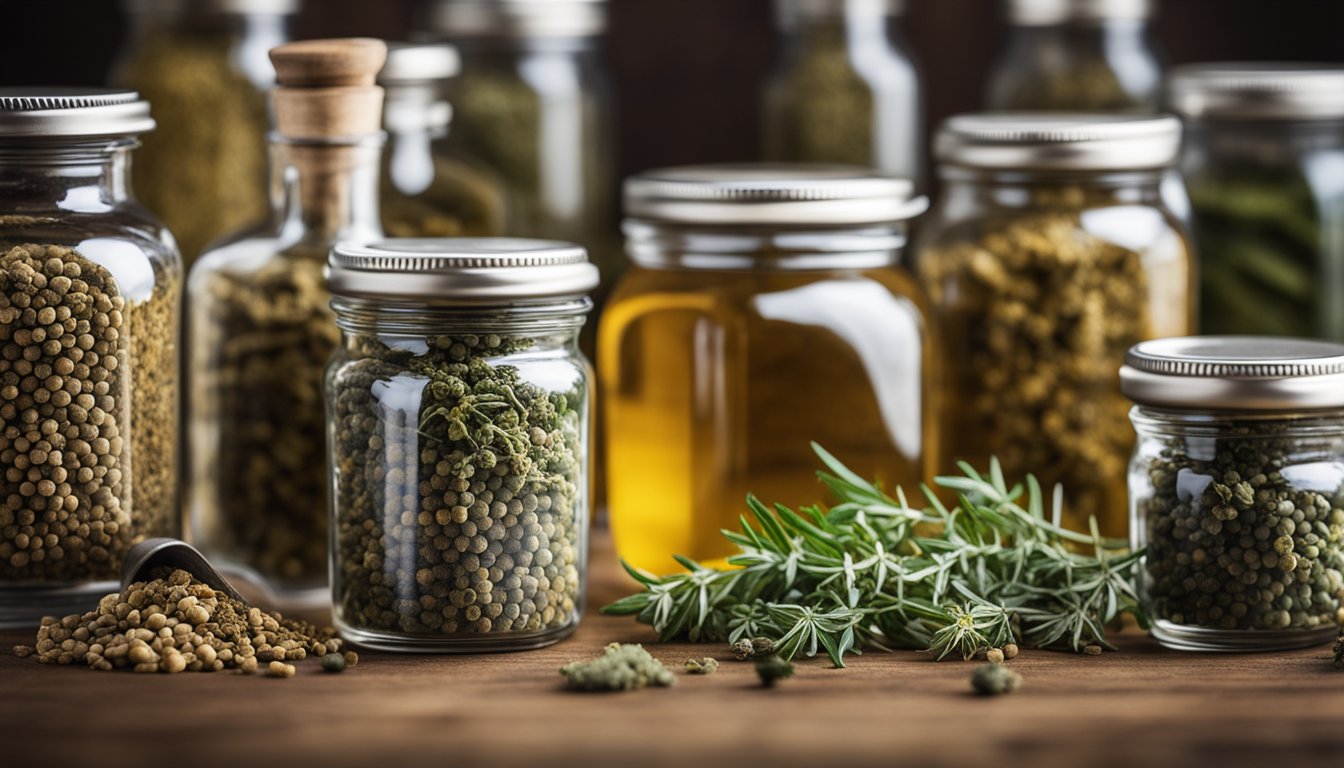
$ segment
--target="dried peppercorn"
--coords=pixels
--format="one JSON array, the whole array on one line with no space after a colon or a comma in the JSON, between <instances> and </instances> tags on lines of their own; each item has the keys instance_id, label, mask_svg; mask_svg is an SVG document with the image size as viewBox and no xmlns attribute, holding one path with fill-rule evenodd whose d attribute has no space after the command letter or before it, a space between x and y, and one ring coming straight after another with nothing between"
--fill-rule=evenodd
<instances>
[{"instance_id":1,"label":"dried peppercorn","mask_svg":"<svg viewBox=\"0 0 1344 768\"><path fill-rule=\"evenodd\" d=\"M995 696L1014 692L1020 687L1021 677L1017 672L1004 665L991 663L987 663L978 666L973 670L970 679L972 687L978 694L986 696Z\"/></svg>"}]
</instances>

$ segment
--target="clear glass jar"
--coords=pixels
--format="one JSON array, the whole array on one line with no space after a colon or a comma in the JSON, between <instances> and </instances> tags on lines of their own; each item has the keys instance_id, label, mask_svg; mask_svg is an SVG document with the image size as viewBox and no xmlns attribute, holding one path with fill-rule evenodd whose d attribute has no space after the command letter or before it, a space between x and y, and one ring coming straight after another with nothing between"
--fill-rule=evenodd
<instances>
[{"instance_id":1,"label":"clear glass jar","mask_svg":"<svg viewBox=\"0 0 1344 768\"><path fill-rule=\"evenodd\" d=\"M326 373L326 395L333 494L332 599L341 636L367 646L404 651L481 651L532 648L553 643L575 630L583 610L589 509L590 367L576 345L599 275L581 247L556 242L509 239L441 239L338 244L331 256L331 286L343 340Z\"/></svg>"},{"instance_id":2,"label":"clear glass jar","mask_svg":"<svg viewBox=\"0 0 1344 768\"><path fill-rule=\"evenodd\" d=\"M983 469L995 455L1009 477L1034 473L1045 486L1063 483L1066 521L1086 531L1089 517L1097 517L1103 535L1122 537L1125 532L1124 475L1134 436L1115 374L1129 346L1146 339L1188 334L1193 316L1191 259L1186 231L1163 203L1160 184L1176 158L1181 128L1175 118L1132 118L969 115L950 119L940 130L935 147L944 191L922 227L914 259L939 332L943 365L942 468L961 458Z\"/></svg>"},{"instance_id":3,"label":"clear glass jar","mask_svg":"<svg viewBox=\"0 0 1344 768\"><path fill-rule=\"evenodd\" d=\"M199 547L234 578L272 592L271 602L296 606L324 603L328 597L327 500L322 384L325 365L340 341L323 272L330 247L341 239L382 237L377 192L383 134L298 138L277 132L271 135L273 220L261 230L239 234L204 254L191 271L188 288L190 463L190 513L193 536ZM379 110L369 119L376 128Z\"/></svg>"},{"instance_id":4,"label":"clear glass jar","mask_svg":"<svg viewBox=\"0 0 1344 768\"><path fill-rule=\"evenodd\" d=\"M1149 0L1007 0L1007 43L993 69L986 96L986 109L997 111L1083 111L1157 113L1162 85L1162 64L1149 28L1154 4Z\"/></svg>"},{"instance_id":5,"label":"clear glass jar","mask_svg":"<svg viewBox=\"0 0 1344 768\"><path fill-rule=\"evenodd\" d=\"M128 32L111 74L114 85L134 89L153 104L159 132L145 138L143 149L137 153L136 194L146 207L158 214L175 234L188 267L215 238L264 219L267 211L265 134L269 126L266 92L274 82L274 71L266 55L269 49L288 40L288 17L298 10L300 0L125 0Z\"/></svg>"},{"instance_id":6,"label":"clear glass jar","mask_svg":"<svg viewBox=\"0 0 1344 768\"><path fill-rule=\"evenodd\" d=\"M1344 620L1344 391L1344 345L1317 341L1255 337L1201 337L1153 341L1134 347L1121 374L1125 391L1136 403L1131 416L1140 438L1130 468L1131 538L1135 548L1146 547L1139 595L1153 624L1152 633L1163 645L1184 650L1261 651L1321 645L1335 639Z\"/></svg>"},{"instance_id":7,"label":"clear glass jar","mask_svg":"<svg viewBox=\"0 0 1344 768\"><path fill-rule=\"evenodd\" d=\"M385 233L391 237L444 237L501 235L506 227L506 193L501 179L484 165L449 142L452 108L442 97L445 83L458 73L460 65L456 48L441 44L395 44L389 47L388 61L379 74L379 83L385 88L384 125L389 136L382 163L380 208Z\"/></svg>"},{"instance_id":8,"label":"clear glass jar","mask_svg":"<svg viewBox=\"0 0 1344 768\"><path fill-rule=\"evenodd\" d=\"M1182 164L1192 200L1201 262L1201 332L1300 336L1344 340L1344 239L1344 69L1338 66L1210 64L1181 67L1172 73L1169 91L1173 109L1186 120L1187 137Z\"/></svg>"},{"instance_id":9,"label":"clear glass jar","mask_svg":"<svg viewBox=\"0 0 1344 768\"><path fill-rule=\"evenodd\" d=\"M906 219L923 209L924 200L910 201L911 184L853 167L801 166L704 166L646 172L626 182L627 246L633 265L614 290L599 329L608 511L618 554L634 566L656 573L678 570L673 554L711 562L733 552L719 530L737 527L748 492L769 503L806 506L825 498L817 479L813 440L863 475L879 477L889 486L913 487L930 477L937 434L932 430L931 344L923 297L900 263Z\"/></svg>"},{"instance_id":10,"label":"clear glass jar","mask_svg":"<svg viewBox=\"0 0 1344 768\"><path fill-rule=\"evenodd\" d=\"M478 159L502 178L509 193L509 235L584 243L606 280L612 280L622 266L614 221L612 117L601 44L606 24L606 0L436 0L423 20L424 31L459 48L462 71L447 84L448 99L456 112L447 143Z\"/></svg>"},{"instance_id":11,"label":"clear glass jar","mask_svg":"<svg viewBox=\"0 0 1344 768\"><path fill-rule=\"evenodd\" d=\"M130 163L137 136L154 128L148 105L133 92L92 89L0 89L0 350L0 603L0 626L30 626L43 615L76 613L116 587L127 550L145 538L179 535L178 434L178 329L182 267L172 236L130 194Z\"/></svg>"},{"instance_id":12,"label":"clear glass jar","mask_svg":"<svg viewBox=\"0 0 1344 768\"><path fill-rule=\"evenodd\" d=\"M772 161L845 163L868 166L899 177L914 179L920 175L922 114L918 73L893 21L903 10L903 0L775 0L775 18L780 37L779 59L764 93L765 158Z\"/></svg>"}]
</instances>

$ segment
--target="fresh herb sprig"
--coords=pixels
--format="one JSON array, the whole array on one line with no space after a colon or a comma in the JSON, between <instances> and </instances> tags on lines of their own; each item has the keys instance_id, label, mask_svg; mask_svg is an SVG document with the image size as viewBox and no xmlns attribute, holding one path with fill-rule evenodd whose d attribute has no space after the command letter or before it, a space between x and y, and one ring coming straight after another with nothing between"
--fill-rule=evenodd
<instances>
[{"instance_id":1,"label":"fresh herb sprig","mask_svg":"<svg viewBox=\"0 0 1344 768\"><path fill-rule=\"evenodd\" d=\"M604 614L635 615L658 631L662 640L727 641L767 636L785 660L823 650L839 668L847 655L868 648L926 649L941 659L954 653L968 659L980 652L1012 642L1036 647L1080 650L1093 643L1110 649L1104 626L1127 611L1144 623L1134 584L1140 552L1128 552L1126 542L1100 537L1094 520L1087 535L1060 526L1062 491L1056 487L1049 519L1039 482L1029 475L1025 484L1007 485L996 460L986 476L961 462L962 475L936 478L935 485L958 493L958 505L947 507L927 486L920 486L928 506L913 508L900 488L893 499L814 443L813 447L827 469L818 475L839 502L828 509L816 505L796 511L782 505L768 508L753 496L747 499L754 523L743 515L740 530L722 532L741 552L729 558L730 570L711 569L678 555L685 573L659 577L623 564L644 589L603 608Z\"/></svg>"}]
</instances>

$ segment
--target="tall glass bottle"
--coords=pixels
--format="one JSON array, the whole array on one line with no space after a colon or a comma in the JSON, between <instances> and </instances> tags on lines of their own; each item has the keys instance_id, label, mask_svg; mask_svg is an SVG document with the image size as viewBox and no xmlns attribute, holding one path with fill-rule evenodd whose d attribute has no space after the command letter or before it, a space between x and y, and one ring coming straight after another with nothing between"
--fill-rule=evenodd
<instances>
[{"instance_id":1,"label":"tall glass bottle","mask_svg":"<svg viewBox=\"0 0 1344 768\"><path fill-rule=\"evenodd\" d=\"M325 364L340 340L322 270L331 246L339 240L382 237L378 200L379 160L384 139L380 127L382 92L372 81L385 56L385 46L377 40L295 42L272 51L281 85L275 92L278 131L271 135L273 220L260 231L235 237L202 256L189 277L190 436L191 528L201 548L233 572L276 592L283 603L326 599L328 490L322 389ZM324 66L345 68L323 80Z\"/></svg>"},{"instance_id":2,"label":"tall glass bottle","mask_svg":"<svg viewBox=\"0 0 1344 768\"><path fill-rule=\"evenodd\" d=\"M151 102L159 133L145 137L143 148L137 153L135 191L145 206L161 217L177 238L187 267L213 239L265 218L266 150L264 136L269 124L266 95L275 78L266 51L288 40L288 18L299 9L300 0L124 0L129 30L111 77L116 85L134 89Z\"/></svg>"},{"instance_id":3,"label":"tall glass bottle","mask_svg":"<svg viewBox=\"0 0 1344 768\"><path fill-rule=\"evenodd\" d=\"M765 156L774 161L846 163L872 167L896 176L914 179L919 175L921 117L919 80L916 69L892 22L905 5L899 0L775 0L775 17L781 44L779 61L765 92Z\"/></svg>"},{"instance_id":4,"label":"tall glass bottle","mask_svg":"<svg viewBox=\"0 0 1344 768\"><path fill-rule=\"evenodd\" d=\"M1007 43L993 69L986 97L986 108L995 111L1077 111L1154 113L1158 110L1162 79L1161 61L1150 32L1153 0L1006 0Z\"/></svg>"}]
</instances>

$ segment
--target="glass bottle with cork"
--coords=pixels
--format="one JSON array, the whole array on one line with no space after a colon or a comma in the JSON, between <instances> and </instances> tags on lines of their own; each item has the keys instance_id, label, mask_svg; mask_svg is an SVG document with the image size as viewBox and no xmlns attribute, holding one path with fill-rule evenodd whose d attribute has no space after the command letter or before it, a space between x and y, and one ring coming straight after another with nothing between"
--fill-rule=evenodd
<instances>
[{"instance_id":1,"label":"glass bottle with cork","mask_svg":"<svg viewBox=\"0 0 1344 768\"><path fill-rule=\"evenodd\" d=\"M279 85L273 94L278 129L271 134L273 219L263 230L238 236L207 253L192 270L189 282L191 530L204 551L237 574L274 591L282 603L326 600L328 491L322 387L324 366L339 341L323 272L328 252L337 240L381 237L378 190L383 92L374 80L386 57L386 45L373 39L339 39L290 43L272 50Z\"/></svg>"}]
</instances>

